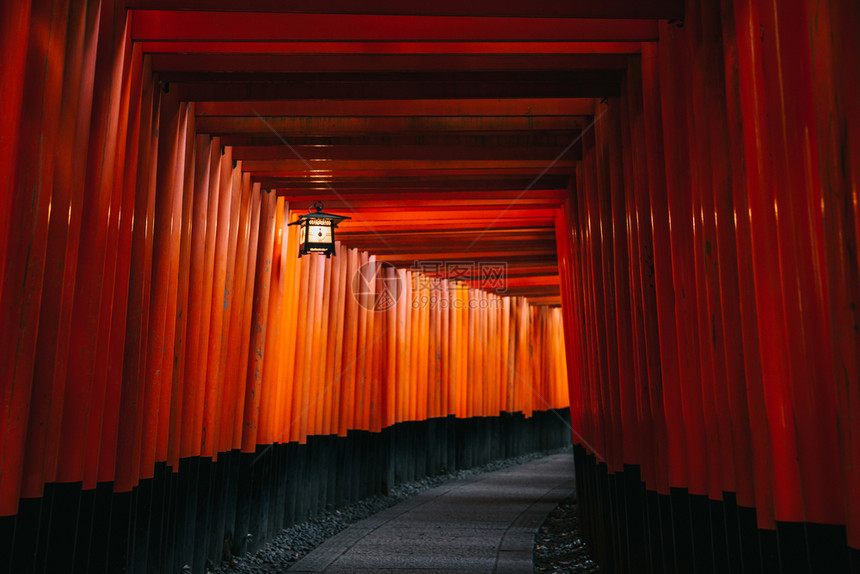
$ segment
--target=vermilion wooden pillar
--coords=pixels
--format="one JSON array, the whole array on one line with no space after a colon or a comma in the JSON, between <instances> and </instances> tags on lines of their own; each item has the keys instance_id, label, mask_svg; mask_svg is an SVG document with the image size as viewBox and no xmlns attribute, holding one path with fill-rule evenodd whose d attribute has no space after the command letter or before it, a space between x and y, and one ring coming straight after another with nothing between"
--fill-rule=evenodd
<instances>
[{"instance_id":1,"label":"vermilion wooden pillar","mask_svg":"<svg viewBox=\"0 0 860 574\"><path fill-rule=\"evenodd\" d=\"M575 266L578 271L577 283L582 293L582 315L581 324L583 328L582 339L582 345L583 359L582 370L584 374L582 385L582 400L584 415L581 431L591 444L590 450L594 451L602 457L602 449L597 446L597 441L602 439L596 432L595 418L596 414L594 392L591 381L597 376L596 357L593 345L594 337L593 333L594 325L592 320L593 304L591 286L589 282L591 276L589 264L590 236L586 224L587 218L583 208L584 204L584 184L586 171L584 166L584 162L580 162L577 172L576 183L575 207L571 211L577 214L580 244L578 265Z\"/></svg>"},{"instance_id":2,"label":"vermilion wooden pillar","mask_svg":"<svg viewBox=\"0 0 860 574\"><path fill-rule=\"evenodd\" d=\"M236 376L247 384L247 379L242 379L248 371L250 356L250 351L248 343L251 339L251 331L253 323L253 303L256 290L256 271L258 263L257 255L260 236L263 194L261 192L259 183L255 183L251 186L250 193L251 212L248 232L248 251L245 274L245 287L243 291L243 318L241 336L242 346L239 353L238 364L236 368ZM244 429L244 417L245 385L239 384L237 390L235 410L233 425L233 435L232 444L235 449L241 448Z\"/></svg>"},{"instance_id":3,"label":"vermilion wooden pillar","mask_svg":"<svg viewBox=\"0 0 860 574\"><path fill-rule=\"evenodd\" d=\"M249 174L245 174L238 186L241 200L236 220L236 252L233 258L231 291L232 295L229 339L226 354L225 381L230 381L230 391L222 400L222 414L224 426L219 442L219 449L228 450L241 448L241 424L245 391L240 374L247 372L242 364L245 347L244 343L249 335L249 319L252 312L253 290L253 274L249 273L249 262L255 254L251 247L257 245L253 238L257 236L259 221L259 190L253 191Z\"/></svg>"},{"instance_id":4,"label":"vermilion wooden pillar","mask_svg":"<svg viewBox=\"0 0 860 574\"><path fill-rule=\"evenodd\" d=\"M791 370L785 398L793 404L804 520L815 523L840 524L846 519L838 490L839 463L833 362L828 337L830 325L826 261L822 256L824 219L818 215L823 193L817 173L819 168L818 148L809 144L809 134L815 130L812 76L812 56L809 38L810 15L802 4L780 7L762 4L760 8L762 23L772 34L766 34L762 46L762 63L765 86L765 104L772 112L767 117L775 218L782 285L782 326L768 326L785 332L789 352L788 361ZM803 324L802 330L790 327Z\"/></svg>"},{"instance_id":5,"label":"vermilion wooden pillar","mask_svg":"<svg viewBox=\"0 0 860 574\"><path fill-rule=\"evenodd\" d=\"M583 214L584 234L584 244L587 250L584 259L586 270L585 286L589 297L588 319L590 356L589 399L592 416L591 422L592 446L608 462L613 456L611 438L608 434L612 428L598 424L597 420L612 420L609 404L608 379L608 363L604 343L606 326L601 317L605 306L602 278L602 268L599 213L595 204L596 198L596 166L593 133L589 132L583 136L583 172L579 197L579 204Z\"/></svg>"},{"instance_id":6,"label":"vermilion wooden pillar","mask_svg":"<svg viewBox=\"0 0 860 574\"><path fill-rule=\"evenodd\" d=\"M694 290L694 319L692 325L700 334L696 342L701 388L701 401L707 451L707 494L711 500L721 500L725 473L733 471L731 462L721 461L722 440L727 438L719 430L722 425L720 416L728 413L720 413L715 384L719 376L719 354L713 341L721 335L721 324L716 318L719 313L716 274L709 271L718 265L713 226L712 171L719 166L712 166L708 152L710 141L697 136L706 129L707 117L698 110L712 110L717 113L716 107L708 97L704 86L708 71L707 63L700 57L695 45L688 39L693 35L710 39L708 32L701 24L701 11L691 12L685 17L685 27L689 24L689 31L684 34L685 50L690 71L686 79L689 94L684 105L675 115L686 113L685 121L681 127L686 128L687 156L683 161L689 164L689 189L681 193L690 196L689 216L691 220L692 236L691 252L693 267L692 286ZM704 333L713 333L709 339Z\"/></svg>"},{"instance_id":7,"label":"vermilion wooden pillar","mask_svg":"<svg viewBox=\"0 0 860 574\"><path fill-rule=\"evenodd\" d=\"M690 194L690 164L686 154L691 144L688 140L683 87L686 83L679 69L686 66L680 31L663 26L659 51L660 89L662 100L663 137L666 166L666 188L673 285L675 292L673 316L676 322L680 384L680 393L687 447L686 454L689 472L687 488L691 494L706 495L708 491L708 456L710 452L706 441L703 415L701 369L698 347L699 333L697 329L695 275L692 247L693 228L687 224L691 217Z\"/></svg>"},{"instance_id":8,"label":"vermilion wooden pillar","mask_svg":"<svg viewBox=\"0 0 860 574\"><path fill-rule=\"evenodd\" d=\"M747 395L748 372L745 366L757 360L757 337L743 326L743 322L755 323L755 315L752 311L745 320L743 309L751 303L742 291L747 290L748 281L742 279L747 269L741 269L741 246L745 246L744 251L748 250L748 232L741 228L742 222L738 216L743 213L742 204L746 202L734 191L743 185L737 166L732 161L730 136L737 127L735 112L738 103L729 96L724 104L721 91L712 91L717 108L709 126L728 125L727 130L716 130L711 152L713 163L720 171L714 182L714 220L716 236L716 247L719 258L717 273L719 277L719 298L722 314L722 345L725 356L725 383L727 387L727 405L731 419L732 447L735 459L735 481L738 503L748 509L755 505L751 426ZM713 62L707 82L724 82L728 94L729 76L724 70L730 70L737 53L726 52L727 37L735 28L726 29L726 20L724 16L721 33L723 52L718 56L719 62ZM751 335L753 339L748 346L744 341ZM709 49L716 50L715 43L709 43ZM716 67L721 63L724 69Z\"/></svg>"},{"instance_id":9,"label":"vermilion wooden pillar","mask_svg":"<svg viewBox=\"0 0 860 574\"><path fill-rule=\"evenodd\" d=\"M207 395L206 387L208 364L208 360L213 291L216 239L219 227L218 210L220 199L219 191L221 172L221 139L212 138L209 148L209 158L207 164L208 174L202 174L198 185L207 187L208 204L206 210L206 218L205 235L202 248L203 252L201 292L197 350L193 362L195 391L194 392L195 400L193 410L191 446L193 455L203 454L204 430L204 413Z\"/></svg>"},{"instance_id":10,"label":"vermilion wooden pillar","mask_svg":"<svg viewBox=\"0 0 860 574\"><path fill-rule=\"evenodd\" d=\"M122 391L120 407L116 488L120 493L129 490L137 483L140 466L141 440L143 425L143 409L137 406L143 404L145 389L145 373L150 292L149 281L137 281L130 284L122 378L126 381ZM135 215L132 236L130 273L134 276L149 278L151 273L152 243L155 208L155 182L153 166L156 160L158 126L157 121L161 94L151 77L148 59L145 59L140 138L138 153L138 170L134 211Z\"/></svg>"},{"instance_id":11,"label":"vermilion wooden pillar","mask_svg":"<svg viewBox=\"0 0 860 574\"><path fill-rule=\"evenodd\" d=\"M663 409L665 415L669 468L668 485L684 488L689 483L685 460L687 450L680 396L680 377L677 355L677 332L674 319L671 259L671 246L668 233L669 227L662 135L663 126L660 99L661 88L658 76L658 55L655 45L644 45L642 56L642 65L645 138L647 154L649 203L647 207L643 206L643 212L650 214L650 222L653 245L653 269L657 309Z\"/></svg>"},{"instance_id":12,"label":"vermilion wooden pillar","mask_svg":"<svg viewBox=\"0 0 860 574\"><path fill-rule=\"evenodd\" d=\"M280 315L283 302L283 268L286 262L281 259L282 248L285 237L283 225L285 211L283 198L278 198L276 206L271 263L271 276L269 288L269 299L266 322L265 346L262 355L262 367L258 431L256 440L257 444L271 444L275 439L276 404L279 392L277 374L281 356L278 352L280 345ZM306 407L313 408L312 404Z\"/></svg>"},{"instance_id":13,"label":"vermilion wooden pillar","mask_svg":"<svg viewBox=\"0 0 860 574\"><path fill-rule=\"evenodd\" d=\"M113 309L109 330L110 337L105 364L106 376L105 418L102 423L100 440L97 482L109 482L114 480L118 455L117 448L117 438L120 419L125 340L131 277L134 212L136 201L142 109L142 81L143 55L141 49L126 45L126 53L131 59L124 64L122 116L128 116L126 135L127 143L118 147L117 162L124 169L117 172L114 185L121 190L122 198L118 205L116 240L117 261L112 295ZM91 473L90 482L97 478Z\"/></svg>"},{"instance_id":14,"label":"vermilion wooden pillar","mask_svg":"<svg viewBox=\"0 0 860 574\"><path fill-rule=\"evenodd\" d=\"M205 369L205 391L203 407L203 428L201 444L202 454L211 457L218 452L218 438L220 423L220 398L223 392L221 370L221 356L225 338L224 323L224 316L228 315L228 302L225 298L229 247L231 212L233 205L232 149L228 146L221 149L217 186L211 187L210 194L216 193L218 197L216 227L217 231L215 235L212 274L211 310L209 314L208 335ZM265 324L265 318L261 321Z\"/></svg>"},{"instance_id":15,"label":"vermilion wooden pillar","mask_svg":"<svg viewBox=\"0 0 860 574\"><path fill-rule=\"evenodd\" d=\"M263 191L261 214L252 321L251 328L251 347L248 365L246 389L244 399L244 424L242 438L242 452L254 452L256 448L259 425L260 398L263 372L269 296L270 290L277 208L277 198L275 193Z\"/></svg>"},{"instance_id":16,"label":"vermilion wooden pillar","mask_svg":"<svg viewBox=\"0 0 860 574\"><path fill-rule=\"evenodd\" d=\"M49 481L55 480L57 472L57 460L61 429L71 323L77 267L85 178L85 171L79 168L78 159L75 154L67 150L57 155L54 180L57 184L52 201L56 201L60 214L65 206L69 215L65 222L69 226L63 238L63 218L53 218L52 223L59 232L58 241L62 242L62 299L48 299L52 293L43 293L43 301L48 305L40 314L40 334L39 353L46 351L47 355L37 355L34 383L43 375L43 369L52 369L51 411L48 417L46 450L44 454L44 480ZM69 12L69 28L67 32L67 58L63 88L63 104L58 136L60 141L71 142L71 149L85 149L89 140L95 54L95 48L87 49L86 39L94 33L98 15L79 7ZM56 349L51 349L52 328L46 324L51 321L51 305L55 302L61 307L56 318ZM46 284L54 285L54 278L46 274ZM48 251L49 262L56 261L59 270L59 263ZM68 193L68 207L63 196ZM33 454L38 457L38 446Z\"/></svg>"},{"instance_id":17,"label":"vermilion wooden pillar","mask_svg":"<svg viewBox=\"0 0 860 574\"><path fill-rule=\"evenodd\" d=\"M237 386L241 387L238 377L228 377L231 367L230 343L241 330L234 325L235 310L240 304L239 300L241 293L235 290L236 277L239 272L237 268L237 257L240 217L242 216L243 198L242 161L230 161L230 207L224 287L221 305L223 309L222 322L222 338L220 342L218 370L218 385L221 390L217 403L219 423L216 428L215 443L218 451L230 451L233 436L232 411L238 403Z\"/></svg>"},{"instance_id":18,"label":"vermilion wooden pillar","mask_svg":"<svg viewBox=\"0 0 860 574\"><path fill-rule=\"evenodd\" d=\"M748 26L753 25L752 14L745 11L743 6L736 4L734 9L724 9L723 28L724 45L731 47L725 51L727 72L726 76L728 128L731 143L733 217L738 261L738 278L747 403L750 415L750 446L752 450L754 467L756 516L759 528L774 529L772 457L763 390L761 356L758 331L758 314L756 310L755 277L752 254L749 190L754 188L752 178L760 177L758 164L748 162L750 151L742 145L744 125L744 97L741 81L745 69L749 74L751 61L744 57L745 51L752 49Z\"/></svg>"},{"instance_id":19,"label":"vermilion wooden pillar","mask_svg":"<svg viewBox=\"0 0 860 574\"><path fill-rule=\"evenodd\" d=\"M68 348L68 367L57 473L57 479L62 482L75 482L83 479L86 470L88 435L92 429L90 460L97 464L103 409L105 346L109 339L115 250L109 258L105 250L105 243L116 224L122 188L115 184L115 169L121 174L123 155L117 157L117 146L123 149L126 132L128 107L123 110L126 115L121 117L123 68L130 56L130 29L114 37L113 31L100 30L99 48L95 64L93 109L86 164L82 227L70 336L75 343ZM113 8L106 5L101 8L100 19L113 20Z\"/></svg>"},{"instance_id":20,"label":"vermilion wooden pillar","mask_svg":"<svg viewBox=\"0 0 860 574\"><path fill-rule=\"evenodd\" d=\"M556 219L556 240L559 247L559 261L561 281L562 307L565 317L564 326L566 355L569 385L568 389L571 406L571 421L574 443L580 443L584 440L586 403L584 389L587 378L587 358L584 340L585 325L584 320L585 299L583 295L581 255L582 236L578 221L577 186L577 177L571 177L569 193L562 208L558 213Z\"/></svg>"},{"instance_id":21,"label":"vermilion wooden pillar","mask_svg":"<svg viewBox=\"0 0 860 574\"><path fill-rule=\"evenodd\" d=\"M141 478L152 478L159 444L160 408L162 404L162 392L169 382L165 382L163 370L164 356L169 352L166 335L171 271L170 261L171 245L170 233L177 206L181 209L181 189L176 190L173 185L175 161L180 129L181 116L180 105L175 99L163 98L159 118L160 130L159 145L157 149L155 195L155 219L152 258L152 288L150 304L145 375L145 398L141 460Z\"/></svg>"},{"instance_id":22,"label":"vermilion wooden pillar","mask_svg":"<svg viewBox=\"0 0 860 574\"><path fill-rule=\"evenodd\" d=\"M168 431L167 458L168 465L177 471L183 443L190 426L183 418L185 411L185 402L189 397L186 391L185 367L186 339L188 328L188 307L189 279L191 275L191 250L193 239L195 208L195 185L197 162L197 144L195 115L193 105L187 109L185 144L184 169L182 185L182 211L179 226L179 249L177 289L173 320L174 326L172 382L171 386L169 427Z\"/></svg>"},{"instance_id":23,"label":"vermilion wooden pillar","mask_svg":"<svg viewBox=\"0 0 860 574\"><path fill-rule=\"evenodd\" d=\"M24 93L24 82L18 81L24 76L27 62L27 47L29 35L20 31L29 31L31 23L31 1L13 3L5 3L0 14L0 25L2 29L0 44L2 85L7 87L0 96L0 106L5 110L0 127L0 184L5 189L11 189L14 182L18 137L22 116L19 112ZM0 277L6 277L7 249L10 241L14 239L11 234L13 194L8 193L0 196L0 254Z\"/></svg>"},{"instance_id":24,"label":"vermilion wooden pillar","mask_svg":"<svg viewBox=\"0 0 860 574\"><path fill-rule=\"evenodd\" d=\"M205 248L208 222L209 194L209 181L212 139L205 135L197 135L195 149L193 195L193 211L190 230L192 234L188 266L188 299L190 303L185 321L185 351L183 355L183 389L181 445L179 451L181 457L191 456L193 452L199 453L199 442L195 447L194 443L196 406L202 393L198 371L198 359L200 348L202 305L198 304L202 299L204 278Z\"/></svg>"},{"instance_id":25,"label":"vermilion wooden pillar","mask_svg":"<svg viewBox=\"0 0 860 574\"><path fill-rule=\"evenodd\" d=\"M668 459L666 454L665 421L663 414L659 332L658 328L654 271L654 258L650 224L651 218L648 196L648 169L646 149L641 56L632 56L629 62L626 89L621 100L627 103L627 114L628 152L623 154L629 163L629 176L624 179L627 189L627 216L629 232L632 314L635 333L637 404L641 427L640 443L642 450L641 458L646 486L664 494L668 493Z\"/></svg>"},{"instance_id":26,"label":"vermilion wooden pillar","mask_svg":"<svg viewBox=\"0 0 860 574\"><path fill-rule=\"evenodd\" d=\"M745 37L761 26L757 6L749 3L737 3L736 7L737 37L744 40L739 46L739 81L742 97L743 131L749 205L750 231L762 367L762 381L768 417L774 478L773 485L774 515L777 520L802 521L801 499L791 403L788 399L788 349L780 310L781 296L776 239L775 217L770 176L771 169L766 156L768 149L765 118L764 80L761 68L761 46L757 43L746 43Z\"/></svg>"},{"instance_id":27,"label":"vermilion wooden pillar","mask_svg":"<svg viewBox=\"0 0 860 574\"><path fill-rule=\"evenodd\" d=\"M52 90L69 94L60 104L55 156L46 162L46 167L53 166L54 172L48 174L45 184L51 187L51 209L69 216L50 218L45 259L45 270L33 371L32 399L25 455L22 482L22 495L26 497L41 496L44 482L54 480L56 466L55 461L64 392L66 352L68 342L69 320L71 315L83 189L83 173L73 175L75 158L63 142L81 142L88 135L89 125L77 127L79 111L76 104L82 97L86 102L89 86L80 85L85 54L80 43L85 32L85 11L69 9L68 28L65 32L68 49L60 69L53 67L47 80ZM62 39L52 35L51 47L57 55L63 47L54 43ZM10 181L5 199L11 201L15 193ZM17 81L9 86L12 93L23 87L24 83ZM67 73L61 89L54 75ZM0 137L7 144L12 134L6 133ZM4 121L20 118L20 114L11 114ZM0 251L0 258L6 263L6 254ZM11 34L9 40L17 35Z\"/></svg>"},{"instance_id":28,"label":"vermilion wooden pillar","mask_svg":"<svg viewBox=\"0 0 860 574\"><path fill-rule=\"evenodd\" d=\"M860 251L860 203L857 189L860 172L860 112L849 103L860 97L860 82L853 70L849 55L858 51L858 36L852 32L860 20L860 7L856 3L832 1L821 3L808 2L812 59L812 85L816 116L820 187L823 191L824 211L823 215L830 311L832 351L835 370L837 413L840 431L840 462L844 486L860 483L860 418L860 370L857 359L860 354L860 337L855 327L858 322L855 296L860 290ZM845 492L848 543L855 551L860 550L860 492L849 487Z\"/></svg>"},{"instance_id":29,"label":"vermilion wooden pillar","mask_svg":"<svg viewBox=\"0 0 860 574\"><path fill-rule=\"evenodd\" d=\"M631 294L632 286L630 278L631 261L629 257L628 246L631 233L625 193L626 178L633 175L624 170L622 158L630 154L629 148L625 147L622 136L622 109L620 100L611 100L608 105L607 124L609 128L609 160L611 176L611 211L610 215L614 256L615 303L617 331L619 392L620 416L622 423L623 464L638 465L641 461L641 448L637 441L640 436L638 424L633 342L633 326L631 312Z\"/></svg>"},{"instance_id":30,"label":"vermilion wooden pillar","mask_svg":"<svg viewBox=\"0 0 860 574\"><path fill-rule=\"evenodd\" d=\"M617 333L619 328L616 310L614 263L616 257L612 211L614 179L622 177L620 165L610 161L610 146L619 144L620 128L617 112L617 100L596 105L594 173L596 177L592 186L589 204L594 221L592 229L595 241L594 262L597 281L595 288L601 291L597 295L597 325L601 338L598 342L601 348L601 371L603 379L601 387L604 412L611 424L605 427L607 446L606 458L612 473L622 471L624 422L621 415L621 402L619 380L619 353Z\"/></svg>"},{"instance_id":31,"label":"vermilion wooden pillar","mask_svg":"<svg viewBox=\"0 0 860 574\"><path fill-rule=\"evenodd\" d=\"M20 40L17 31L7 30L11 37L3 43L11 52L4 55L4 79L10 84L10 94L4 94L3 103L13 106L7 113L18 117L3 120L3 126L11 131L3 136L0 152L0 174L5 189L0 204L5 213L0 218L0 270L3 274L0 280L0 370L4 384L0 402L5 415L0 423L0 434L4 439L5 448L0 465L0 515L15 514L20 493L33 380L33 359L36 352L37 333L48 243L53 167L59 143L56 138L60 117L60 92L65 61L63 54L67 26L66 7L62 2L55 11L50 4L34 6L32 15L20 13L15 7L3 8L3 25L28 24L29 17L43 31L44 37ZM48 177L32 167L44 162ZM22 98L32 104L20 106ZM23 9L29 11L29 3L23 3ZM7 73L18 74L14 79Z\"/></svg>"},{"instance_id":32,"label":"vermilion wooden pillar","mask_svg":"<svg viewBox=\"0 0 860 574\"><path fill-rule=\"evenodd\" d=\"M174 367L177 363L174 346L177 323L177 305L179 281L179 269L185 174L187 151L187 142L194 137L193 131L189 132L188 125L189 110L187 105L181 104L178 130L173 155L174 168L170 173L171 177L169 181L173 201L170 226L168 261L168 281L164 337L165 353L162 359L162 387L159 405L158 430L156 450L156 462L167 462L169 441L171 441L170 430Z\"/></svg>"},{"instance_id":33,"label":"vermilion wooden pillar","mask_svg":"<svg viewBox=\"0 0 860 574\"><path fill-rule=\"evenodd\" d=\"M358 301L353 292L353 296L347 298L345 304L343 351L343 367L340 415L339 436L346 436L348 429L354 428L353 423L354 418L352 408L355 395L355 378L356 346L358 311ZM356 285L354 277L358 267L356 250L348 249L339 256L347 256L347 275L350 287Z\"/></svg>"}]
</instances>

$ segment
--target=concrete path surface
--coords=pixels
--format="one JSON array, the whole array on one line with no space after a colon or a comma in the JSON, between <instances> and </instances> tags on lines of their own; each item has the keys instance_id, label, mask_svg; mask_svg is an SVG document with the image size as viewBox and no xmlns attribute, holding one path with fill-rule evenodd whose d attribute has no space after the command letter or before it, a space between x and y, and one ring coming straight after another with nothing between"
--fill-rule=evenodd
<instances>
[{"instance_id":1,"label":"concrete path surface","mask_svg":"<svg viewBox=\"0 0 860 574\"><path fill-rule=\"evenodd\" d=\"M573 458L569 452L539 459L522 465L447 483L425 492L355 524L330 539L292 566L289 572L344 574L399 573L419 574L440 573L532 573L532 555L534 534L549 512L575 489Z\"/></svg>"}]
</instances>

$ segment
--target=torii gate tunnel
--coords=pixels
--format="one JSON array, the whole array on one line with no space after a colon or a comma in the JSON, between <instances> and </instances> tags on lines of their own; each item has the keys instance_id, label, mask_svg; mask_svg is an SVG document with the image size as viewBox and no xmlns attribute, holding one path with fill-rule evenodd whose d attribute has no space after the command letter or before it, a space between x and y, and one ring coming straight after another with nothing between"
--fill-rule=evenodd
<instances>
[{"instance_id":1,"label":"torii gate tunnel","mask_svg":"<svg viewBox=\"0 0 860 574\"><path fill-rule=\"evenodd\" d=\"M0 571L15 572L200 572L221 560L226 539L235 553L254 550L286 526L412 479L573 442L583 534L605 572L857 572L860 567L860 78L860 4L855 0L664 0L577 2L263 0L6 0L0 11ZM318 199L333 213L352 217L338 226L336 256L297 255L296 218Z\"/></svg>"}]
</instances>

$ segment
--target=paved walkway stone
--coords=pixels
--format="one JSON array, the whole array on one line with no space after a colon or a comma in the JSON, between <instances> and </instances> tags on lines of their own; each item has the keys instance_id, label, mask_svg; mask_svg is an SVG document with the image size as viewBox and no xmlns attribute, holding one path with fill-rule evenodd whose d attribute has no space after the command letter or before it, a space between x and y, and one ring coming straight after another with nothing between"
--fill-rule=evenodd
<instances>
[{"instance_id":1,"label":"paved walkway stone","mask_svg":"<svg viewBox=\"0 0 860 574\"><path fill-rule=\"evenodd\" d=\"M569 452L539 459L522 465L447 483L403 502L355 524L328 540L293 566L288 572L339 574L401 573L422 574L495 573L499 574L532 573L532 555L534 534L550 511L573 491L574 459Z\"/></svg>"}]
</instances>

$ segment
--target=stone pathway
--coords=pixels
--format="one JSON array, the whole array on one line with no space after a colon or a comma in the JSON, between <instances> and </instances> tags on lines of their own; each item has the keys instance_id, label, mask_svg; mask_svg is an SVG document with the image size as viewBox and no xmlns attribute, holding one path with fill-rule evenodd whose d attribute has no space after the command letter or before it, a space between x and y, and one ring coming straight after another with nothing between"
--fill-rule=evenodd
<instances>
[{"instance_id":1,"label":"stone pathway","mask_svg":"<svg viewBox=\"0 0 860 574\"><path fill-rule=\"evenodd\" d=\"M289 572L340 574L359 574L408 572L412 574L504 573L533 573L532 558L534 534L549 512L573 491L574 460L569 452L543 458L518 466L448 483L423 493L355 524L328 540L290 568Z\"/></svg>"}]
</instances>

